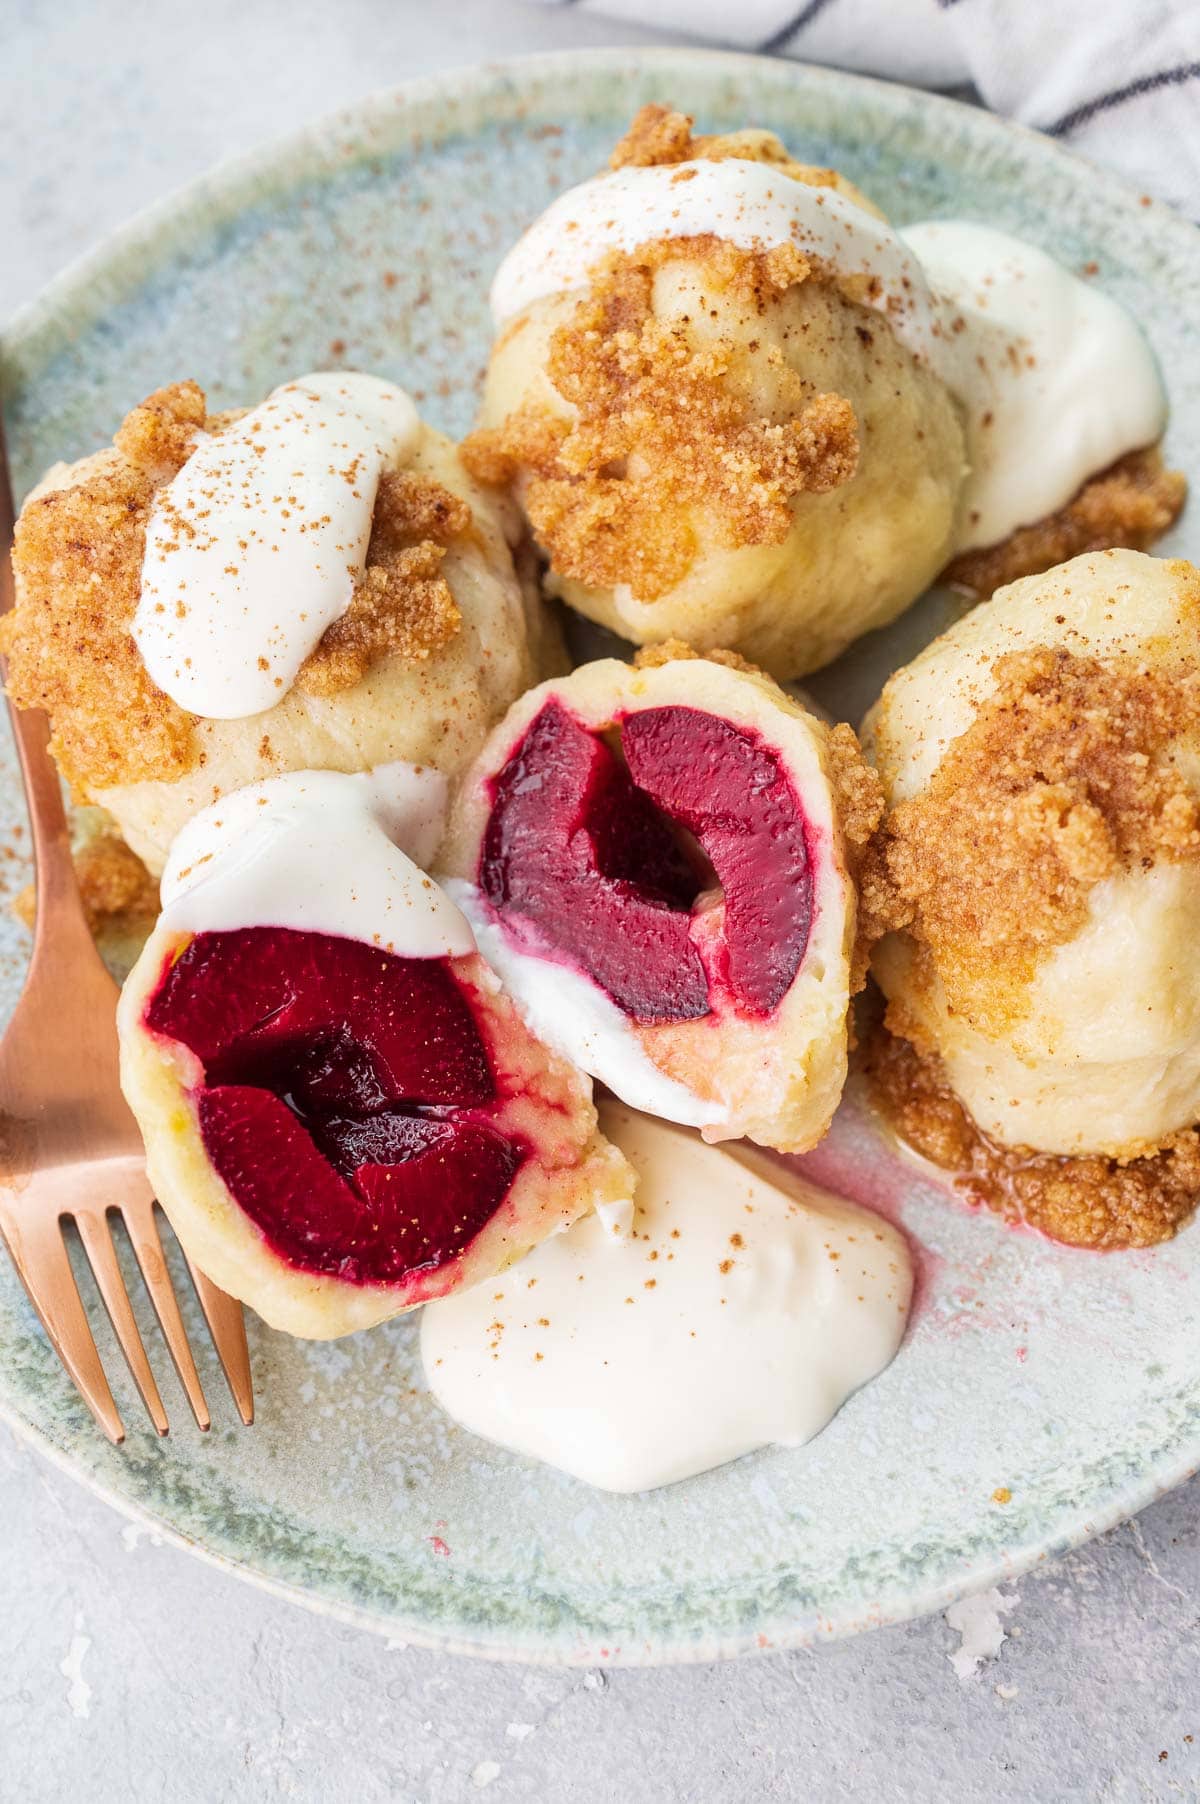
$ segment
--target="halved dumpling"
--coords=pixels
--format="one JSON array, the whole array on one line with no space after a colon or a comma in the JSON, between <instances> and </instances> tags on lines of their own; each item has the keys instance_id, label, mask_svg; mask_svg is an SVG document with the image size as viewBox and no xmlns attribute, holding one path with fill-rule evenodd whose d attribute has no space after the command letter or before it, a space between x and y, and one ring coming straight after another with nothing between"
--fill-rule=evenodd
<instances>
[{"instance_id":1,"label":"halved dumpling","mask_svg":"<svg viewBox=\"0 0 1200 1804\"><path fill-rule=\"evenodd\" d=\"M879 818L879 791L848 728L829 730L764 675L667 646L636 667L604 659L537 688L515 705L461 784L441 858L450 891L471 920L481 945L538 1034L636 1108L699 1127L710 1141L745 1135L783 1150L803 1150L821 1137L839 1100L846 1072L849 997L855 980L856 898L848 862Z\"/></svg>"},{"instance_id":2,"label":"halved dumpling","mask_svg":"<svg viewBox=\"0 0 1200 1804\"><path fill-rule=\"evenodd\" d=\"M271 1325L305 1337L330 1338L363 1327L486 1277L599 1202L628 1198L634 1178L620 1154L600 1138L588 1081L536 1042L481 957L409 958L342 936L269 927L190 934L161 921L125 986L119 1009L123 1087L144 1134L150 1180L190 1256L215 1282L256 1309Z\"/></svg>"},{"instance_id":3,"label":"halved dumpling","mask_svg":"<svg viewBox=\"0 0 1200 1804\"><path fill-rule=\"evenodd\" d=\"M477 431L464 442L463 457L481 480L513 486L549 563L549 586L573 608L641 645L681 637L701 649L732 646L783 680L825 665L861 633L895 618L928 585L953 552L955 520L967 462L957 405L907 327L920 310L920 273L875 207L837 171L800 164L770 131L693 135L690 117L649 105L613 154L613 170L561 196L510 252L491 291L497 329Z\"/></svg>"}]
</instances>

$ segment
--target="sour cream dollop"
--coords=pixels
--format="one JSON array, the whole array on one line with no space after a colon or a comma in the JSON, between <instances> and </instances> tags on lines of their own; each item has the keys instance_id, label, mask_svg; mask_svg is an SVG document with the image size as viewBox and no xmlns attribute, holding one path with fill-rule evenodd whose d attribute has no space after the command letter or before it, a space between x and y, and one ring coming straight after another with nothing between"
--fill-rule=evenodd
<instances>
[{"instance_id":1,"label":"sour cream dollop","mask_svg":"<svg viewBox=\"0 0 1200 1804\"><path fill-rule=\"evenodd\" d=\"M673 1483L772 1443L797 1447L822 1430L849 1395L887 1366L901 1343L911 1296L911 1262L903 1239L891 1225L765 1162L709 1146L688 1133L611 1102L600 1105L600 1126L638 1172L637 1197L627 1216L591 1214L496 1277L425 1308L421 1342L427 1382L442 1408L471 1432L561 1469L606 1491L635 1492Z\"/></svg>"},{"instance_id":2,"label":"sour cream dollop","mask_svg":"<svg viewBox=\"0 0 1200 1804\"><path fill-rule=\"evenodd\" d=\"M148 672L159 688L190 713L210 719L242 718L270 709L285 695L328 626L345 612L365 562L380 474L401 463L416 443L420 420L407 393L373 376L325 371L285 384L227 430L203 437L175 477L157 492L147 527L140 598L132 630Z\"/></svg>"},{"instance_id":3,"label":"sour cream dollop","mask_svg":"<svg viewBox=\"0 0 1200 1804\"><path fill-rule=\"evenodd\" d=\"M1128 452L1156 443L1166 426L1166 397L1153 353L1135 321L1116 301L1039 249L994 228L960 221L933 221L907 228L902 237L918 255L937 300L940 323L936 367L965 410L970 467L958 540L960 550L991 545L1066 503L1086 480Z\"/></svg>"},{"instance_id":4,"label":"sour cream dollop","mask_svg":"<svg viewBox=\"0 0 1200 1804\"><path fill-rule=\"evenodd\" d=\"M163 922L174 930L193 933L269 926L355 938L408 958L462 957L476 950L472 929L459 909L420 867L431 858L441 835L447 796L447 780L438 772L398 762L355 776L326 771L294 772L240 789L210 805L185 826L172 845L162 880Z\"/></svg>"}]
</instances>

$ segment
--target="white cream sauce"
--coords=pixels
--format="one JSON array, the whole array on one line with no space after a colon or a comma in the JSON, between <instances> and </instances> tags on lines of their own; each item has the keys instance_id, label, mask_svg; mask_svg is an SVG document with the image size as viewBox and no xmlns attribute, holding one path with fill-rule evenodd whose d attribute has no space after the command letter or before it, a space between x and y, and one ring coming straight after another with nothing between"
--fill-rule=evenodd
<instances>
[{"instance_id":1,"label":"white cream sauce","mask_svg":"<svg viewBox=\"0 0 1200 1804\"><path fill-rule=\"evenodd\" d=\"M471 927L458 908L420 867L431 859L442 833L448 781L437 771L397 762L359 775L313 770L291 773L240 789L209 806L185 826L172 845L162 880L163 921L171 928L183 932L225 931L257 926L272 926L355 938L411 959L463 956L476 950Z\"/></svg>"},{"instance_id":2,"label":"white cream sauce","mask_svg":"<svg viewBox=\"0 0 1200 1804\"><path fill-rule=\"evenodd\" d=\"M903 1239L889 1224L759 1159L728 1152L613 1103L603 1103L600 1126L630 1159L640 1178L629 1226L591 1214L543 1244L500 1276L425 1307L421 1343L427 1382L442 1408L470 1431L612 1492L634 1492L672 1483L773 1443L797 1447L820 1431L852 1392L886 1367L901 1343L911 1295L911 1263Z\"/></svg>"},{"instance_id":3,"label":"white cream sauce","mask_svg":"<svg viewBox=\"0 0 1200 1804\"><path fill-rule=\"evenodd\" d=\"M609 250L631 250L651 240L712 232L746 249L792 244L830 264L855 298L883 313L902 344L937 371L963 408L971 466L963 501L958 549L992 544L1065 504L1086 480L1125 453L1157 442L1166 424L1166 399L1154 357L1135 322L1118 304L1035 248L992 228L960 222L928 222L899 232L840 193L799 183L769 165L729 159L617 171L581 185L557 199L504 259L492 285L492 308L498 327L546 296L582 289L595 262Z\"/></svg>"},{"instance_id":4,"label":"white cream sauce","mask_svg":"<svg viewBox=\"0 0 1200 1804\"><path fill-rule=\"evenodd\" d=\"M1118 303L1035 247L992 228L966 222L936 221L909 227L902 236L920 258L936 296L941 325L936 363L947 385L965 407L970 467L958 539L960 549L990 545L1065 504L1086 480L1128 452L1157 442L1166 426L1166 398L1153 353L1134 320Z\"/></svg>"},{"instance_id":5,"label":"white cream sauce","mask_svg":"<svg viewBox=\"0 0 1200 1804\"><path fill-rule=\"evenodd\" d=\"M610 1088L621 1100L649 1114L692 1127L721 1126L728 1120L728 1111L664 1074L647 1055L629 1020L615 1002L586 972L564 963L548 947L547 954L523 949L514 936L514 923L502 924L473 882L451 878L443 886L472 924L480 951L516 1002L535 1038Z\"/></svg>"},{"instance_id":6,"label":"white cream sauce","mask_svg":"<svg viewBox=\"0 0 1200 1804\"><path fill-rule=\"evenodd\" d=\"M203 435L176 477L157 492L147 529L140 598L132 630L149 675L179 706L200 717L231 720L264 712L281 700L329 625L345 612L365 562L379 477L410 454L419 433L419 418L407 393L375 377L343 372L313 374L280 387L241 420L215 436Z\"/></svg>"}]
</instances>

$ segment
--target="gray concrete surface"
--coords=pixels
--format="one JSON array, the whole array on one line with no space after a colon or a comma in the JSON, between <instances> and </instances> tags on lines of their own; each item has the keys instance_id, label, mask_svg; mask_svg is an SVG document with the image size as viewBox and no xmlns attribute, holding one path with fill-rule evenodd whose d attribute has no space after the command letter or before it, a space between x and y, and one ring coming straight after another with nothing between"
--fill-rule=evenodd
<instances>
[{"instance_id":1,"label":"gray concrete surface","mask_svg":"<svg viewBox=\"0 0 1200 1804\"><path fill-rule=\"evenodd\" d=\"M814 1651L708 1668L602 1674L495 1667L393 1646L268 1598L134 1529L0 1429L0 1799L6 1804L313 1800L317 1804L442 1804L484 1796L490 1804L740 1804L744 1800L1140 1800L1200 1794L1200 1545L1196 1483L1172 1495L1126 1528L965 1611ZM447 0L439 7L396 0L209 0L204 4L0 0L0 319L129 212L227 155L384 84L473 58L557 45L639 41L635 31L571 9L552 14L488 0Z\"/></svg>"}]
</instances>

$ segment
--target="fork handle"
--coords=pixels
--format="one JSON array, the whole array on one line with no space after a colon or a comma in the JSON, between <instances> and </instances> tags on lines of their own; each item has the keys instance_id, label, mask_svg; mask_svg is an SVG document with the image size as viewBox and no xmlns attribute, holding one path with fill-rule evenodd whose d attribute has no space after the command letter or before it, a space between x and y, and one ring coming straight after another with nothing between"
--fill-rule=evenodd
<instances>
[{"instance_id":1,"label":"fork handle","mask_svg":"<svg viewBox=\"0 0 1200 1804\"><path fill-rule=\"evenodd\" d=\"M100 961L87 922L73 863L70 836L59 776L49 751L49 723L42 709L20 710L8 700L8 710L19 759L29 813L36 888L36 911L32 965L45 956L47 923L54 921L55 957ZM2 426L0 421L0 615L6 614L15 604L15 582L11 556L15 522L15 510ZM0 679L7 680L7 669L0 658Z\"/></svg>"}]
</instances>

